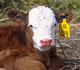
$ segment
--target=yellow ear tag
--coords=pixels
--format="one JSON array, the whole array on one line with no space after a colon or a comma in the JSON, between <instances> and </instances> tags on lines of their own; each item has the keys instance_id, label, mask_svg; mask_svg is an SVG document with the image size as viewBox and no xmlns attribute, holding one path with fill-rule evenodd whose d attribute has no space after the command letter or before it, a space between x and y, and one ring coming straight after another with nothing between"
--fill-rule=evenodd
<instances>
[{"instance_id":1,"label":"yellow ear tag","mask_svg":"<svg viewBox=\"0 0 80 70\"><path fill-rule=\"evenodd\" d=\"M66 18L64 18L62 22L59 26L59 36L61 37L65 37L69 38L70 36L70 27L68 23L66 22Z\"/></svg>"}]
</instances>

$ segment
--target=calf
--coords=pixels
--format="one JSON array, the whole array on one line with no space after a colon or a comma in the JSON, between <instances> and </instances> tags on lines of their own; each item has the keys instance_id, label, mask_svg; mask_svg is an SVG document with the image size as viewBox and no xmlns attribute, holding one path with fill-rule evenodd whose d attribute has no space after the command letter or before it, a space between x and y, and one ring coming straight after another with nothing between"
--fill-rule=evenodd
<instances>
[{"instance_id":1,"label":"calf","mask_svg":"<svg viewBox=\"0 0 80 70\"><path fill-rule=\"evenodd\" d=\"M61 22L62 18L65 14L66 13L70 15L67 17L68 22L72 20L73 14L73 13L67 11L59 12L60 13L56 12L54 13L50 8L43 6L39 6L35 8L34 8L27 13L25 14L22 12L15 10L9 10L7 13L7 14L11 21L12 21L17 24L4 25L0 25L0 49L1 53L3 51L5 51L9 53L4 55L6 56L0 59L0 67L2 68L6 68L8 70L45 70L49 69L50 65L51 66L51 70L57 70L63 66L61 59L56 55L56 50L54 38L55 38L54 34L55 24L57 24L57 22Z\"/></svg>"},{"instance_id":2,"label":"calf","mask_svg":"<svg viewBox=\"0 0 80 70\"><path fill-rule=\"evenodd\" d=\"M28 26L32 29L33 33L33 37L32 38L34 42L34 47L36 48L43 53L46 57L48 62L51 62L47 64L50 66L51 66L51 70L56 70L62 67L63 66L61 60L60 59L56 54L55 39L54 41L55 37L55 31L54 33L55 29L55 24L56 26L57 22L61 22L64 17L66 16L67 20L67 22L70 22L71 21L73 17L73 13L72 13L68 11L63 11L62 13L60 12L56 12L54 13L50 8L43 6L39 6L35 8L33 8L33 9L29 11L29 22Z\"/></svg>"}]
</instances>

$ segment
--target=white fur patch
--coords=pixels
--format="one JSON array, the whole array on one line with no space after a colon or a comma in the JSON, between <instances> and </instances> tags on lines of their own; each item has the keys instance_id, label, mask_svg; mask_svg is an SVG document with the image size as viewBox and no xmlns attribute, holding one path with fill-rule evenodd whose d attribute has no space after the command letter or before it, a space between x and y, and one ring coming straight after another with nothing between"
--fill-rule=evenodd
<instances>
[{"instance_id":1,"label":"white fur patch","mask_svg":"<svg viewBox=\"0 0 80 70\"><path fill-rule=\"evenodd\" d=\"M33 36L33 40L35 44L35 47L41 51L46 51L50 49L52 47L41 47L40 40L48 39L52 39L52 46L56 45L55 44L54 39L54 24L56 24L57 23L54 12L49 8L44 6L38 6L38 7L31 9L31 11L29 13L29 25L30 25L34 26L32 27L34 35Z\"/></svg>"}]
</instances>

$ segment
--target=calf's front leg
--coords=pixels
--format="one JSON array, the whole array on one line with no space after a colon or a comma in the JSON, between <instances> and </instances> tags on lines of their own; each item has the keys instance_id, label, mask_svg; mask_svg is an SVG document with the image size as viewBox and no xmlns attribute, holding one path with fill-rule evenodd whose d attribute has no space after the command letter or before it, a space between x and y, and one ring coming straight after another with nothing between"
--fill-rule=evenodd
<instances>
[{"instance_id":1,"label":"calf's front leg","mask_svg":"<svg viewBox=\"0 0 80 70\"><path fill-rule=\"evenodd\" d=\"M2 68L0 68L0 70L6 70L8 69Z\"/></svg>"},{"instance_id":2,"label":"calf's front leg","mask_svg":"<svg viewBox=\"0 0 80 70\"><path fill-rule=\"evenodd\" d=\"M50 60L51 70L57 70L63 67L63 65L61 60L56 54L56 47L54 45L54 47L50 49L49 56L50 54Z\"/></svg>"}]
</instances>

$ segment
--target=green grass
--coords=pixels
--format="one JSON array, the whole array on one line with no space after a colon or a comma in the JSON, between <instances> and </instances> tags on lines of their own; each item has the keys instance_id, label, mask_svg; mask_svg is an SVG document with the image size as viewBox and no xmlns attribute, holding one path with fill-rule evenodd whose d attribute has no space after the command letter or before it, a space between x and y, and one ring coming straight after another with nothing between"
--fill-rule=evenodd
<instances>
[{"instance_id":1,"label":"green grass","mask_svg":"<svg viewBox=\"0 0 80 70\"><path fill-rule=\"evenodd\" d=\"M80 0L0 0L0 18L5 18L6 16L6 11L9 9L15 9L19 10L23 12L27 12L28 11L32 8L37 6L38 5L44 5L50 8L55 11L59 11L68 10L73 12L76 18L77 17L80 15ZM80 19L79 20L80 22Z\"/></svg>"}]
</instances>

